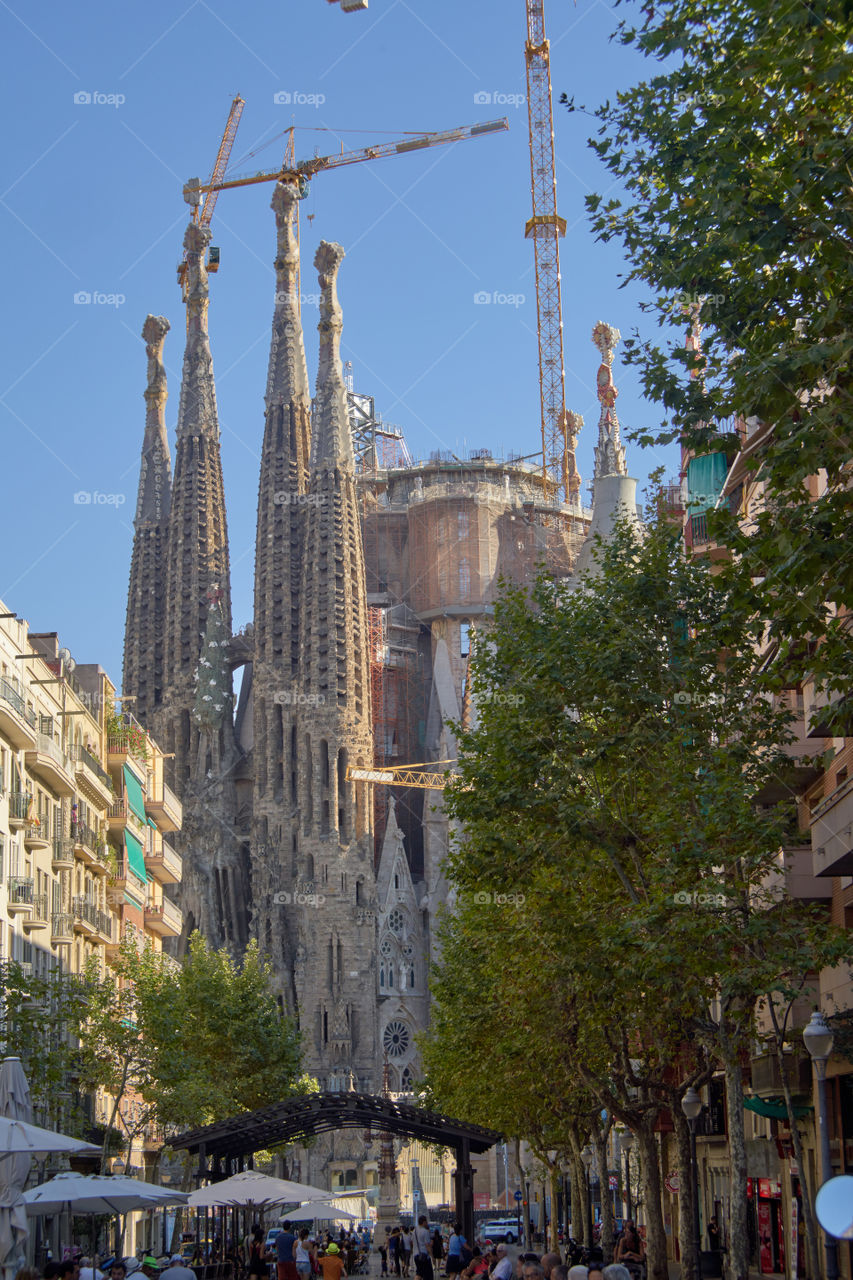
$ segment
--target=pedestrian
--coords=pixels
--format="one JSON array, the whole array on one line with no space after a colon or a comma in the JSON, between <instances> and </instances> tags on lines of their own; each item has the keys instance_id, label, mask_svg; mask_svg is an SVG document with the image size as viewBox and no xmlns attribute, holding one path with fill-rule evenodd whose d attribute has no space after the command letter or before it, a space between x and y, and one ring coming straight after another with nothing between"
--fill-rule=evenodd
<instances>
[{"instance_id":1,"label":"pedestrian","mask_svg":"<svg viewBox=\"0 0 853 1280\"><path fill-rule=\"evenodd\" d=\"M110 1280L126 1280L127 1272L127 1268L124 1262L120 1258L116 1258L111 1263L109 1269Z\"/></svg>"},{"instance_id":2,"label":"pedestrian","mask_svg":"<svg viewBox=\"0 0 853 1280\"><path fill-rule=\"evenodd\" d=\"M316 1261L313 1248L309 1240L309 1233L307 1228L302 1228L294 1242L293 1251L293 1256L297 1272L301 1280L311 1275Z\"/></svg>"},{"instance_id":3,"label":"pedestrian","mask_svg":"<svg viewBox=\"0 0 853 1280\"><path fill-rule=\"evenodd\" d=\"M569 1268L562 1262L557 1264L552 1268L551 1275L551 1280L569 1280Z\"/></svg>"},{"instance_id":4,"label":"pedestrian","mask_svg":"<svg viewBox=\"0 0 853 1280\"><path fill-rule=\"evenodd\" d=\"M159 1265L155 1257L149 1254L144 1254L141 1260L139 1269L146 1280L155 1280L159 1275ZM60 1280L68 1280L68 1278L60 1276ZM76 1275L72 1280L77 1280Z\"/></svg>"},{"instance_id":5,"label":"pedestrian","mask_svg":"<svg viewBox=\"0 0 853 1280\"><path fill-rule=\"evenodd\" d=\"M631 1274L626 1266L619 1263L614 1263L605 1267L603 1272L604 1280L631 1280Z\"/></svg>"},{"instance_id":6,"label":"pedestrian","mask_svg":"<svg viewBox=\"0 0 853 1280\"><path fill-rule=\"evenodd\" d=\"M707 1227L707 1233L709 1246L709 1250L715 1252L719 1252L721 1245L721 1232L715 1216L709 1220Z\"/></svg>"},{"instance_id":7,"label":"pedestrian","mask_svg":"<svg viewBox=\"0 0 853 1280\"><path fill-rule=\"evenodd\" d=\"M388 1238L389 1230L386 1226L386 1239L378 1243L377 1248L380 1255L381 1263L381 1276L388 1276Z\"/></svg>"},{"instance_id":8,"label":"pedestrian","mask_svg":"<svg viewBox=\"0 0 853 1280\"><path fill-rule=\"evenodd\" d=\"M408 1227L404 1227L401 1232L400 1243L401 1241L401 1269L403 1277L408 1277L410 1272L410 1267L412 1252L412 1234Z\"/></svg>"},{"instance_id":9,"label":"pedestrian","mask_svg":"<svg viewBox=\"0 0 853 1280\"><path fill-rule=\"evenodd\" d=\"M433 1261L433 1238L430 1233L426 1215L420 1215L413 1233L413 1249L415 1264L415 1271L420 1280L434 1280Z\"/></svg>"},{"instance_id":10,"label":"pedestrian","mask_svg":"<svg viewBox=\"0 0 853 1280\"><path fill-rule=\"evenodd\" d=\"M550 1280L553 1267L561 1263L561 1258L559 1254L555 1252L546 1252L541 1259L541 1264L544 1274L545 1280Z\"/></svg>"},{"instance_id":11,"label":"pedestrian","mask_svg":"<svg viewBox=\"0 0 853 1280\"><path fill-rule=\"evenodd\" d=\"M440 1264L444 1257L444 1244L442 1235L440 1229L436 1227L432 1237L432 1255L434 1262Z\"/></svg>"},{"instance_id":12,"label":"pedestrian","mask_svg":"<svg viewBox=\"0 0 853 1280\"><path fill-rule=\"evenodd\" d=\"M396 1276L400 1276L400 1233L398 1227L394 1227L391 1231L388 1243L389 1245L389 1261L392 1274Z\"/></svg>"},{"instance_id":13,"label":"pedestrian","mask_svg":"<svg viewBox=\"0 0 853 1280\"><path fill-rule=\"evenodd\" d=\"M269 1267L268 1268L269 1255L266 1249L263 1231L259 1224L254 1224L249 1242L247 1276L252 1277L268 1277Z\"/></svg>"},{"instance_id":14,"label":"pedestrian","mask_svg":"<svg viewBox=\"0 0 853 1280\"><path fill-rule=\"evenodd\" d=\"M347 1274L340 1252L340 1247L332 1241L328 1246L320 1262L323 1280L346 1280Z\"/></svg>"},{"instance_id":15,"label":"pedestrian","mask_svg":"<svg viewBox=\"0 0 853 1280\"><path fill-rule=\"evenodd\" d=\"M177 1253L171 1256L168 1267L161 1274L160 1280L196 1280L195 1273L185 1263L181 1254Z\"/></svg>"},{"instance_id":16,"label":"pedestrian","mask_svg":"<svg viewBox=\"0 0 853 1280\"><path fill-rule=\"evenodd\" d=\"M447 1276L454 1276L460 1273L466 1265L463 1261L463 1250L467 1243L462 1233L461 1223L456 1222L453 1227L453 1231L448 1242L447 1255L445 1268ZM508 1280L508 1278L501 1277L500 1280Z\"/></svg>"},{"instance_id":17,"label":"pedestrian","mask_svg":"<svg viewBox=\"0 0 853 1280\"><path fill-rule=\"evenodd\" d=\"M645 1245L633 1222L628 1220L618 1243L615 1254L615 1263L626 1263L633 1262L641 1264L645 1256Z\"/></svg>"},{"instance_id":18,"label":"pedestrian","mask_svg":"<svg viewBox=\"0 0 853 1280\"><path fill-rule=\"evenodd\" d=\"M289 1220L283 1220L281 1224L282 1229L275 1241L276 1263L277 1280L298 1280L298 1274L294 1259L294 1248L296 1237Z\"/></svg>"},{"instance_id":19,"label":"pedestrian","mask_svg":"<svg viewBox=\"0 0 853 1280\"><path fill-rule=\"evenodd\" d=\"M491 1274L493 1280L510 1280L513 1273L513 1265L508 1253L506 1243L499 1243L495 1252L497 1260Z\"/></svg>"}]
</instances>

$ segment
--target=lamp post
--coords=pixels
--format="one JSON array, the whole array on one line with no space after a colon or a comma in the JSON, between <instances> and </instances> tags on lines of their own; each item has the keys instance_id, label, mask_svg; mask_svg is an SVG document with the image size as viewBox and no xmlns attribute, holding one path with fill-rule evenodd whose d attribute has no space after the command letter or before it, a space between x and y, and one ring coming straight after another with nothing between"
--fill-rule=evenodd
<instances>
[{"instance_id":1,"label":"lamp post","mask_svg":"<svg viewBox=\"0 0 853 1280\"><path fill-rule=\"evenodd\" d=\"M582 1149L581 1156L585 1171L587 1206L587 1247L591 1249L593 1242L593 1210L590 1172L594 1157L593 1148L589 1144Z\"/></svg>"},{"instance_id":2,"label":"lamp post","mask_svg":"<svg viewBox=\"0 0 853 1280\"><path fill-rule=\"evenodd\" d=\"M681 1100L681 1108L690 1128L690 1140L692 1187L692 1200L694 1247L694 1261L696 1280L701 1280L701 1249L699 1203L699 1175L696 1144L696 1122L702 1109L702 1100L695 1088L691 1086L686 1091Z\"/></svg>"},{"instance_id":3,"label":"lamp post","mask_svg":"<svg viewBox=\"0 0 853 1280\"><path fill-rule=\"evenodd\" d=\"M630 1220L632 1216L630 1173L630 1153L634 1144L634 1134L629 1130L625 1130L620 1137L620 1146L625 1158L625 1194L624 1198L626 1211L625 1216L626 1220Z\"/></svg>"},{"instance_id":4,"label":"lamp post","mask_svg":"<svg viewBox=\"0 0 853 1280\"><path fill-rule=\"evenodd\" d=\"M417 1225L418 1209L418 1192L417 1188L418 1170L418 1162L416 1157L411 1162L412 1203L412 1217L413 1229Z\"/></svg>"},{"instance_id":5,"label":"lamp post","mask_svg":"<svg viewBox=\"0 0 853 1280\"><path fill-rule=\"evenodd\" d=\"M833 1047L833 1034L820 1011L814 1011L803 1033L803 1039L813 1063L818 1085L818 1125L820 1150L821 1186L832 1177L832 1171L828 1119L826 1072L827 1062ZM837 1280L838 1274L837 1248L835 1240L825 1231L826 1280Z\"/></svg>"}]
</instances>

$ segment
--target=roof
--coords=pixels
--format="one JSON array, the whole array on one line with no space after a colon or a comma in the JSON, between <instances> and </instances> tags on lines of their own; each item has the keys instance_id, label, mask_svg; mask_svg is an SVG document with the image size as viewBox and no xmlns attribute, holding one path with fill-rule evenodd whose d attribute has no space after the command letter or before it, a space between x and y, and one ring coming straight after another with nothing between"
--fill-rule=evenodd
<instances>
[{"instance_id":1,"label":"roof","mask_svg":"<svg viewBox=\"0 0 853 1280\"><path fill-rule=\"evenodd\" d=\"M411 1136L457 1149L467 1140L471 1154L480 1154L504 1139L502 1134L480 1126L472 1125L414 1105L376 1096L351 1092L333 1093L326 1092L298 1096L253 1112L242 1113L227 1120L182 1133L169 1142L172 1148L200 1152L205 1157L237 1157L299 1139L305 1135L347 1128L372 1128L398 1135Z\"/></svg>"}]
</instances>

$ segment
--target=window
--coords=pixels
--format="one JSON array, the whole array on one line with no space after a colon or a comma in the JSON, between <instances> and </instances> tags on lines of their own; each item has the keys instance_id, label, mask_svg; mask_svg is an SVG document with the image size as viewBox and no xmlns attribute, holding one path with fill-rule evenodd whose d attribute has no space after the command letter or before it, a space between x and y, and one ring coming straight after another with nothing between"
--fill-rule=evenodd
<instances>
[{"instance_id":1,"label":"window","mask_svg":"<svg viewBox=\"0 0 853 1280\"><path fill-rule=\"evenodd\" d=\"M403 933L405 922L405 918L402 911L395 908L389 913L388 920L389 928L398 936Z\"/></svg>"},{"instance_id":2,"label":"window","mask_svg":"<svg viewBox=\"0 0 853 1280\"><path fill-rule=\"evenodd\" d=\"M469 560L464 557L459 561L458 574L459 572L459 591L461 596L467 596L470 592L471 582L470 567Z\"/></svg>"},{"instance_id":3,"label":"window","mask_svg":"<svg viewBox=\"0 0 853 1280\"><path fill-rule=\"evenodd\" d=\"M411 1040L409 1029L405 1023L395 1018L386 1026L383 1038L383 1046L389 1057L396 1058L402 1058L408 1051Z\"/></svg>"},{"instance_id":4,"label":"window","mask_svg":"<svg viewBox=\"0 0 853 1280\"><path fill-rule=\"evenodd\" d=\"M460 655L463 659L468 656L470 648L470 623L466 621L460 624Z\"/></svg>"},{"instance_id":5,"label":"window","mask_svg":"<svg viewBox=\"0 0 853 1280\"><path fill-rule=\"evenodd\" d=\"M467 538L469 531L469 521L467 511L459 510L457 513L457 535L460 540Z\"/></svg>"}]
</instances>

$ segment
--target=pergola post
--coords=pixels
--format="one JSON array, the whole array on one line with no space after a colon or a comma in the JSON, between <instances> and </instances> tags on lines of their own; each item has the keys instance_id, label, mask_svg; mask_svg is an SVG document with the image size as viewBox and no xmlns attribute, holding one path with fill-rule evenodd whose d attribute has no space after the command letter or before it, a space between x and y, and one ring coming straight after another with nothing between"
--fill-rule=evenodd
<instances>
[{"instance_id":1,"label":"pergola post","mask_svg":"<svg viewBox=\"0 0 853 1280\"><path fill-rule=\"evenodd\" d=\"M473 1246L474 1232L474 1223L473 1170L470 1157L470 1141L463 1137L456 1148L457 1167L454 1177L455 1187L456 1217L462 1227L462 1235Z\"/></svg>"}]
</instances>

